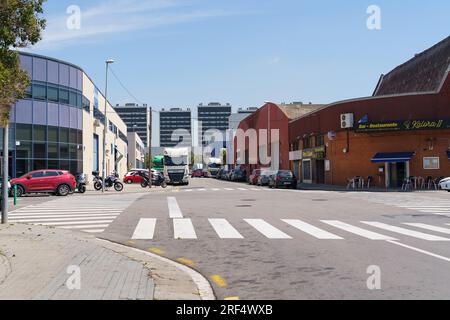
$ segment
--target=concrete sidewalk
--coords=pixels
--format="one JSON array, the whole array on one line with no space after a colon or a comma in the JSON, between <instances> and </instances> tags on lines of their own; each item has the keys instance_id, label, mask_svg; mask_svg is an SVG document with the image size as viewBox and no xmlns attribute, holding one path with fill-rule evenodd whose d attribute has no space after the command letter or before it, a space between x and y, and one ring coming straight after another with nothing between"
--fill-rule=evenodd
<instances>
[{"instance_id":1,"label":"concrete sidewalk","mask_svg":"<svg viewBox=\"0 0 450 320\"><path fill-rule=\"evenodd\" d=\"M96 239L92 235L40 226L19 225L0 225L0 300L20 299L57 300L153 300L194 300L214 298L212 292L199 277L184 267L142 251Z\"/></svg>"}]
</instances>

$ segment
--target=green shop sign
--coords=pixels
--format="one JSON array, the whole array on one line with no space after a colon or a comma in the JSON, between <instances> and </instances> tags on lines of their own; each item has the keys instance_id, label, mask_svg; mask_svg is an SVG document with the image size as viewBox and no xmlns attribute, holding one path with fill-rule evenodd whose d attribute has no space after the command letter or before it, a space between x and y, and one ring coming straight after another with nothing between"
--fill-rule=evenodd
<instances>
[{"instance_id":1,"label":"green shop sign","mask_svg":"<svg viewBox=\"0 0 450 320\"><path fill-rule=\"evenodd\" d=\"M383 122L379 122L360 124L356 124L355 129L356 132L372 132L395 131L406 131L427 130L446 129L450 129L450 120L408 120L406 121L397 121Z\"/></svg>"}]
</instances>

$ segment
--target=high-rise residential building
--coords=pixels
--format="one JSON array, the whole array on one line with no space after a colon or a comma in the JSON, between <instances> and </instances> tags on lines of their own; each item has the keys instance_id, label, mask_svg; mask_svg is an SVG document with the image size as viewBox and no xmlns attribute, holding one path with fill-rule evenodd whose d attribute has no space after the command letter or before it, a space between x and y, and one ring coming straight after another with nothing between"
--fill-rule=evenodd
<instances>
[{"instance_id":1,"label":"high-rise residential building","mask_svg":"<svg viewBox=\"0 0 450 320\"><path fill-rule=\"evenodd\" d=\"M121 118L124 121L128 128L128 132L137 133L144 143L145 147L151 145L150 137L151 123L151 118L150 114L151 110L147 104L139 105L135 103L127 103L122 106L117 104L114 108Z\"/></svg>"},{"instance_id":2,"label":"high-rise residential building","mask_svg":"<svg viewBox=\"0 0 450 320\"><path fill-rule=\"evenodd\" d=\"M228 103L224 105L216 102L212 102L207 105L201 104L198 107L199 136L200 144L204 146L208 144L208 139L205 139L205 132L212 129L220 131L223 137L223 147L227 146L226 145L226 131L229 127L229 118L232 112L232 106Z\"/></svg>"},{"instance_id":3,"label":"high-rise residential building","mask_svg":"<svg viewBox=\"0 0 450 320\"><path fill-rule=\"evenodd\" d=\"M167 110L163 109L160 112L160 147L173 147L177 146L192 147L192 138L191 111L190 109L184 110L180 108L172 108Z\"/></svg>"}]
</instances>

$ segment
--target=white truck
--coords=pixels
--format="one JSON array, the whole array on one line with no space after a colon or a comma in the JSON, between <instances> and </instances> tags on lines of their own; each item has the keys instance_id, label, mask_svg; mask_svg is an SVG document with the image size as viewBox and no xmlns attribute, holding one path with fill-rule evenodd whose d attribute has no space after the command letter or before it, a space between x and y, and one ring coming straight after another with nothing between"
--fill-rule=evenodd
<instances>
[{"instance_id":1,"label":"white truck","mask_svg":"<svg viewBox=\"0 0 450 320\"><path fill-rule=\"evenodd\" d=\"M189 185L189 172L190 156L190 152L189 148L166 148L164 151L164 175L167 183L174 185Z\"/></svg>"},{"instance_id":2,"label":"white truck","mask_svg":"<svg viewBox=\"0 0 450 320\"><path fill-rule=\"evenodd\" d=\"M218 158L209 158L209 162L207 163L209 175L212 177L216 177L218 173L222 167L222 159Z\"/></svg>"}]
</instances>

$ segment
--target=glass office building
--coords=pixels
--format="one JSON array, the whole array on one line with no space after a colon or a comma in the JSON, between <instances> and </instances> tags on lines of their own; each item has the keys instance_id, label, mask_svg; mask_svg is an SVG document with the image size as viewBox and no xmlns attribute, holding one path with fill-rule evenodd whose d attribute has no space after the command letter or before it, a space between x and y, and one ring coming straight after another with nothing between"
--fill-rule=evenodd
<instances>
[{"instance_id":1,"label":"glass office building","mask_svg":"<svg viewBox=\"0 0 450 320\"><path fill-rule=\"evenodd\" d=\"M91 108L91 101L83 95L83 81L84 73L80 68L69 63L46 57L25 53L20 53L21 68L29 74L31 84L24 99L18 101L12 108L10 116L10 142L9 146L10 168L9 175L14 178L33 170L46 169L55 169L68 170L74 174L84 172L83 152L94 152L89 146L86 150L83 134L83 113L94 114ZM92 146L92 140L88 145Z\"/></svg>"}]
</instances>

